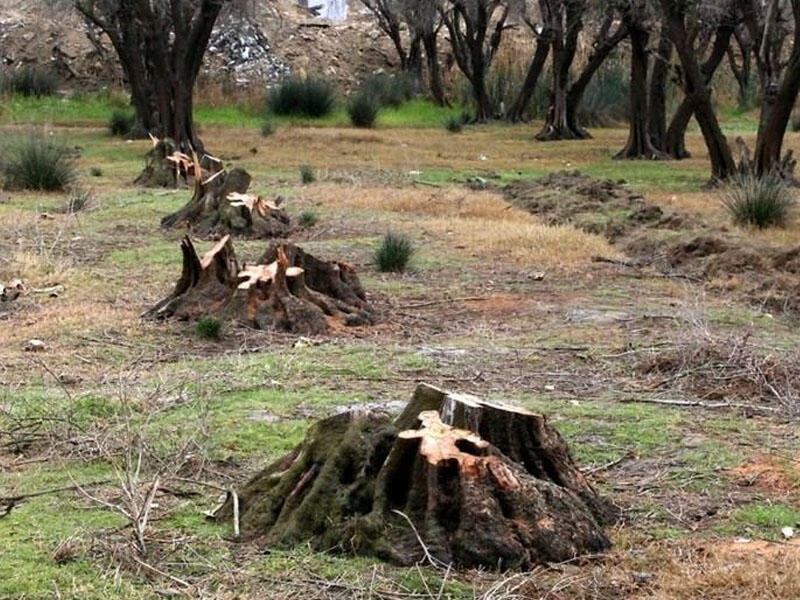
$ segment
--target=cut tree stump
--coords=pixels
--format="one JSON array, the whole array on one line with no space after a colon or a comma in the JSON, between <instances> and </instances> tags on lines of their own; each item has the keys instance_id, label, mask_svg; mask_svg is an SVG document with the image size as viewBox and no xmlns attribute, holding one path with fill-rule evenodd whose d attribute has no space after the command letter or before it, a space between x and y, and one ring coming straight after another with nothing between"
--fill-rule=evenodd
<instances>
[{"instance_id":1,"label":"cut tree stump","mask_svg":"<svg viewBox=\"0 0 800 600\"><path fill-rule=\"evenodd\" d=\"M362 555L373 555L402 565L426 560L464 567L525 568L548 562L558 562L607 549L611 543L600 527L616 518L612 504L600 498L574 463L564 440L542 415L421 384L403 413L395 419L379 411L355 410L330 417L313 425L301 445L253 477L237 494L239 524L243 537L273 548L307 544L318 550L332 549ZM233 503L230 498L215 517L233 519Z\"/></svg>"},{"instance_id":2,"label":"cut tree stump","mask_svg":"<svg viewBox=\"0 0 800 600\"><path fill-rule=\"evenodd\" d=\"M235 254L230 236L226 235L209 251L200 257L187 235L181 243L183 262L181 275L171 293L143 314L143 318L193 320L209 316L261 329L272 329L310 335L323 334L336 327L371 324L374 320L363 289L353 268L343 263L321 261L289 242L271 245L257 264L240 266Z\"/></svg>"},{"instance_id":3,"label":"cut tree stump","mask_svg":"<svg viewBox=\"0 0 800 600\"><path fill-rule=\"evenodd\" d=\"M291 232L291 221L285 210L274 203L259 196L246 194L252 178L244 169L235 168L231 170L201 171L194 179L195 183L193 196L184 207L162 219L161 226L165 228L188 228L198 236L219 236L229 234L236 236L263 239L284 238Z\"/></svg>"}]
</instances>

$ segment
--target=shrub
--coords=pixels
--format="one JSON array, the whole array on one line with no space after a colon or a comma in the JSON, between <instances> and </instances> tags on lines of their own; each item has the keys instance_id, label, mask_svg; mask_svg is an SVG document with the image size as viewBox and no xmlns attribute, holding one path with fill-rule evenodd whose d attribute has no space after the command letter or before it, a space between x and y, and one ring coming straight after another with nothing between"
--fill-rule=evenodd
<instances>
[{"instance_id":1,"label":"shrub","mask_svg":"<svg viewBox=\"0 0 800 600\"><path fill-rule=\"evenodd\" d=\"M39 97L53 95L57 92L60 81L56 73L48 68L37 65L26 65L18 69L4 72L0 78L0 89L6 93L14 93L22 95Z\"/></svg>"},{"instance_id":2,"label":"shrub","mask_svg":"<svg viewBox=\"0 0 800 600\"><path fill-rule=\"evenodd\" d=\"M217 318L209 316L203 316L196 322L196 331L198 336L203 339L212 340L218 340L221 338L222 328L222 322Z\"/></svg>"},{"instance_id":3,"label":"shrub","mask_svg":"<svg viewBox=\"0 0 800 600\"><path fill-rule=\"evenodd\" d=\"M23 189L52 191L66 189L75 178L76 171L70 150L56 140L39 135L32 135L26 138L12 139L2 150L2 172L4 179L4 188L8 190Z\"/></svg>"},{"instance_id":4,"label":"shrub","mask_svg":"<svg viewBox=\"0 0 800 600\"><path fill-rule=\"evenodd\" d=\"M325 116L331 112L334 102L334 92L330 83L323 79L307 79L288 79L271 91L268 98L269 109L276 115L296 115L316 118Z\"/></svg>"},{"instance_id":5,"label":"shrub","mask_svg":"<svg viewBox=\"0 0 800 600\"><path fill-rule=\"evenodd\" d=\"M318 220L318 216L315 212L311 211L303 211L299 216L299 224L304 227L311 227L316 224Z\"/></svg>"},{"instance_id":6,"label":"shrub","mask_svg":"<svg viewBox=\"0 0 800 600\"><path fill-rule=\"evenodd\" d=\"M371 96L381 106L398 107L413 98L416 92L417 83L413 75L406 73L402 73L391 76L386 74L376 74L365 80L361 88L361 92Z\"/></svg>"},{"instance_id":7,"label":"shrub","mask_svg":"<svg viewBox=\"0 0 800 600\"><path fill-rule=\"evenodd\" d=\"M263 137L268 137L274 134L277 129L276 125L272 121L267 121L262 124L260 132Z\"/></svg>"},{"instance_id":8,"label":"shrub","mask_svg":"<svg viewBox=\"0 0 800 600\"><path fill-rule=\"evenodd\" d=\"M364 92L360 92L348 103L347 110L352 125L356 127L369 128L373 127L379 111L379 105L377 100L372 96Z\"/></svg>"},{"instance_id":9,"label":"shrub","mask_svg":"<svg viewBox=\"0 0 800 600\"><path fill-rule=\"evenodd\" d=\"M300 173L301 182L305 184L311 183L316 180L316 176L314 168L310 165L301 165L299 169Z\"/></svg>"},{"instance_id":10,"label":"shrub","mask_svg":"<svg viewBox=\"0 0 800 600\"><path fill-rule=\"evenodd\" d=\"M444 124L444 128L453 133L458 133L462 131L464 122L463 116L450 116L445 120Z\"/></svg>"},{"instance_id":11,"label":"shrub","mask_svg":"<svg viewBox=\"0 0 800 600\"><path fill-rule=\"evenodd\" d=\"M741 173L730 178L721 189L721 201L732 217L735 224L745 226L752 226L763 228L775 226L780 227L785 226L795 202L785 182L778 175L771 175L759 177L751 173Z\"/></svg>"},{"instance_id":12,"label":"shrub","mask_svg":"<svg viewBox=\"0 0 800 600\"><path fill-rule=\"evenodd\" d=\"M128 136L131 132L134 126L136 120L135 116L120 110L113 111L109 121L109 128L111 135L115 136L124 137Z\"/></svg>"},{"instance_id":13,"label":"shrub","mask_svg":"<svg viewBox=\"0 0 800 600\"><path fill-rule=\"evenodd\" d=\"M93 198L91 192L81 187L77 187L69 190L67 199L67 203L64 208L63 212L70 214L83 210Z\"/></svg>"},{"instance_id":14,"label":"shrub","mask_svg":"<svg viewBox=\"0 0 800 600\"><path fill-rule=\"evenodd\" d=\"M407 237L389 232L385 235L377 249L374 257L375 263L379 271L384 272L403 272L406 268L414 251L413 245Z\"/></svg>"}]
</instances>

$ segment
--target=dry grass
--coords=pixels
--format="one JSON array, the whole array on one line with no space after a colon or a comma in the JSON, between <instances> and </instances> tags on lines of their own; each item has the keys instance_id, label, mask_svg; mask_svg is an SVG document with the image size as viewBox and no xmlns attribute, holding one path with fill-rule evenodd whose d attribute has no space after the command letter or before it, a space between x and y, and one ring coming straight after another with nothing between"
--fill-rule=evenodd
<instances>
[{"instance_id":1,"label":"dry grass","mask_svg":"<svg viewBox=\"0 0 800 600\"><path fill-rule=\"evenodd\" d=\"M783 600L800 598L800 546L796 543L774 543L756 540L745 543L722 541L717 543L711 542L703 546L665 549L661 558L661 567L654 590L635 596L643 600L678 600L683 599L728 600L734 598L756 598L762 600Z\"/></svg>"},{"instance_id":2,"label":"dry grass","mask_svg":"<svg viewBox=\"0 0 800 600\"><path fill-rule=\"evenodd\" d=\"M582 232L570 226L548 226L529 213L511 205L496 192L473 191L459 187L440 188L432 191L428 188L346 187L330 184L324 184L314 189L314 196L324 203L343 208L365 211L377 211L424 217L423 221L415 220L413 226L398 224L398 228L417 232L421 228L435 237L438 242L449 247L455 246L463 254L529 264L538 267L570 267L587 261L594 255L615 256L616 252L601 237Z\"/></svg>"}]
</instances>

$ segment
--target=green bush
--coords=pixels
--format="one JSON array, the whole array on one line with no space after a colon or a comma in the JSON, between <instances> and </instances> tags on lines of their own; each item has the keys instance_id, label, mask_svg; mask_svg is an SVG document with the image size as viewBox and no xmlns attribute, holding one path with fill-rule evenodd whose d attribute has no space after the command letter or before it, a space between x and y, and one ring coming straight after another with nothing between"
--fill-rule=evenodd
<instances>
[{"instance_id":1,"label":"green bush","mask_svg":"<svg viewBox=\"0 0 800 600\"><path fill-rule=\"evenodd\" d=\"M29 97L33 96L38 97L54 95L58 89L60 81L56 73L48 68L37 65L25 65L18 69L5 71L0 78L0 90L6 93L18 94Z\"/></svg>"},{"instance_id":2,"label":"green bush","mask_svg":"<svg viewBox=\"0 0 800 600\"><path fill-rule=\"evenodd\" d=\"M111 135L115 136L124 137L128 136L131 132L134 126L136 120L135 116L126 112L119 110L113 111L109 121L109 128Z\"/></svg>"},{"instance_id":3,"label":"green bush","mask_svg":"<svg viewBox=\"0 0 800 600\"><path fill-rule=\"evenodd\" d=\"M39 135L32 135L28 137L13 139L6 143L0 150L0 164L4 181L4 189L9 190L29 189L50 191L67 189L77 176L71 151L55 139Z\"/></svg>"},{"instance_id":4,"label":"green bush","mask_svg":"<svg viewBox=\"0 0 800 600\"><path fill-rule=\"evenodd\" d=\"M334 92L330 83L323 79L306 78L304 79L288 79L272 90L268 98L268 105L271 112L277 115L288 115L305 116L313 118L324 117L332 111L334 103Z\"/></svg>"},{"instance_id":5,"label":"green bush","mask_svg":"<svg viewBox=\"0 0 800 600\"><path fill-rule=\"evenodd\" d=\"M299 216L298 220L300 225L304 227L311 227L316 224L318 220L318 214L312 211L303 211Z\"/></svg>"},{"instance_id":6,"label":"green bush","mask_svg":"<svg viewBox=\"0 0 800 600\"><path fill-rule=\"evenodd\" d=\"M222 328L222 322L217 318L209 316L203 316L196 322L196 331L198 336L203 339L212 340L218 340L221 338Z\"/></svg>"},{"instance_id":7,"label":"green bush","mask_svg":"<svg viewBox=\"0 0 800 600\"><path fill-rule=\"evenodd\" d=\"M743 226L754 226L758 228L777 227L785 226L795 203L785 181L776 175L771 175L759 177L751 173L741 173L730 178L721 189L721 201L732 217L735 224Z\"/></svg>"},{"instance_id":8,"label":"green bush","mask_svg":"<svg viewBox=\"0 0 800 600\"><path fill-rule=\"evenodd\" d=\"M310 165L301 165L299 169L301 181L304 184L313 183L316 179L316 174L314 168Z\"/></svg>"},{"instance_id":9,"label":"green bush","mask_svg":"<svg viewBox=\"0 0 800 600\"><path fill-rule=\"evenodd\" d=\"M374 97L367 93L363 92L359 92L348 103L347 110L351 123L354 127L369 128L374 126L379 110L379 103Z\"/></svg>"},{"instance_id":10,"label":"green bush","mask_svg":"<svg viewBox=\"0 0 800 600\"><path fill-rule=\"evenodd\" d=\"M413 246L411 242L407 237L389 232L385 235L375 252L374 259L378 270L382 272L403 272L406 268L414 252Z\"/></svg>"},{"instance_id":11,"label":"green bush","mask_svg":"<svg viewBox=\"0 0 800 600\"><path fill-rule=\"evenodd\" d=\"M361 92L370 96L381 106L388 107L398 107L412 99L416 93L417 83L413 75L405 73L395 75L377 74L372 76L365 81L361 87Z\"/></svg>"}]
</instances>

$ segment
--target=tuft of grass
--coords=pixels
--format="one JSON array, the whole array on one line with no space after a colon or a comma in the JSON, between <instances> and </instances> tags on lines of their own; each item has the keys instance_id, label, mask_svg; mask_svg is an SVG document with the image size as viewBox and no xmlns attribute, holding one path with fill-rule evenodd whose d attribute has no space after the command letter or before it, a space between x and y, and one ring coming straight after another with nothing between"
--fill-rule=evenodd
<instances>
[{"instance_id":1,"label":"tuft of grass","mask_svg":"<svg viewBox=\"0 0 800 600\"><path fill-rule=\"evenodd\" d=\"M54 139L39 135L30 136L11 140L2 148L1 168L4 179L4 190L18 190L22 189L52 191L67 189L77 176L71 152L65 145Z\"/></svg>"},{"instance_id":2,"label":"tuft of grass","mask_svg":"<svg viewBox=\"0 0 800 600\"><path fill-rule=\"evenodd\" d=\"M268 137L274 134L277 130L277 126L271 121L265 121L261 126L260 132L263 137Z\"/></svg>"},{"instance_id":3,"label":"tuft of grass","mask_svg":"<svg viewBox=\"0 0 800 600\"><path fill-rule=\"evenodd\" d=\"M721 190L721 201L732 217L735 224L742 226L753 226L761 229L769 227L784 227L796 203L786 184L779 176L772 174L760 177L751 173L739 173L729 179Z\"/></svg>"},{"instance_id":4,"label":"tuft of grass","mask_svg":"<svg viewBox=\"0 0 800 600\"><path fill-rule=\"evenodd\" d=\"M0 91L10 94L16 94L27 97L37 97L52 96L56 94L60 82L57 74L48 68L40 65L25 65L18 69L4 72L0 78Z\"/></svg>"},{"instance_id":5,"label":"tuft of grass","mask_svg":"<svg viewBox=\"0 0 800 600\"><path fill-rule=\"evenodd\" d=\"M375 253L374 258L377 268L382 272L404 272L414 252L414 248L412 243L407 237L389 232L383 238Z\"/></svg>"},{"instance_id":6,"label":"tuft of grass","mask_svg":"<svg viewBox=\"0 0 800 600\"><path fill-rule=\"evenodd\" d=\"M277 115L295 115L315 118L324 117L332 111L334 103L334 93L332 85L327 80L318 78L307 78L303 79L288 79L272 90L268 97L268 106L271 112Z\"/></svg>"},{"instance_id":7,"label":"tuft of grass","mask_svg":"<svg viewBox=\"0 0 800 600\"><path fill-rule=\"evenodd\" d=\"M318 214L312 211L303 211L299 216L298 220L300 225L304 227L311 227L316 224L318 220Z\"/></svg>"},{"instance_id":8,"label":"tuft of grass","mask_svg":"<svg viewBox=\"0 0 800 600\"><path fill-rule=\"evenodd\" d=\"M221 339L222 327L222 321L212 316L204 316L199 319L196 324L196 330L197 334L201 339L212 340L217 340Z\"/></svg>"},{"instance_id":9,"label":"tuft of grass","mask_svg":"<svg viewBox=\"0 0 800 600\"><path fill-rule=\"evenodd\" d=\"M64 212L70 214L78 212L85 208L92 199L93 197L91 192L81 187L77 187L69 190L66 206Z\"/></svg>"},{"instance_id":10,"label":"tuft of grass","mask_svg":"<svg viewBox=\"0 0 800 600\"><path fill-rule=\"evenodd\" d=\"M316 174L313 166L305 164L306 165L301 165L299 169L301 182L305 184L313 183L316 179Z\"/></svg>"},{"instance_id":11,"label":"tuft of grass","mask_svg":"<svg viewBox=\"0 0 800 600\"><path fill-rule=\"evenodd\" d=\"M368 93L360 92L348 103L347 110L351 124L356 127L367 128L373 128L379 111L379 104L376 98Z\"/></svg>"},{"instance_id":12,"label":"tuft of grass","mask_svg":"<svg viewBox=\"0 0 800 600\"><path fill-rule=\"evenodd\" d=\"M102 168L98 167L90 167L89 170L89 175L93 177L98 177L102 176L103 173Z\"/></svg>"}]
</instances>

